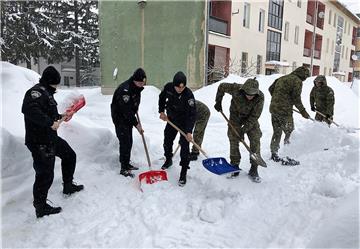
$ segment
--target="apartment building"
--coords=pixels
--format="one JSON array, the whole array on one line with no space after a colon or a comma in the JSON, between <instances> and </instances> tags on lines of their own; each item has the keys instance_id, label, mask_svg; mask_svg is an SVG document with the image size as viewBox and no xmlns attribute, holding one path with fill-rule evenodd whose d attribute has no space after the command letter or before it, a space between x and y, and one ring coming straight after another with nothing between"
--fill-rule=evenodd
<instances>
[{"instance_id":1,"label":"apartment building","mask_svg":"<svg viewBox=\"0 0 360 249\"><path fill-rule=\"evenodd\" d=\"M309 66L313 75L323 74L336 76L343 81L351 81L353 76L353 63L351 55L358 51L355 47L355 40L360 22L358 17L353 14L337 1L312 1L290 0L242 1L209 1L208 64L208 68L226 68L228 72L239 72L237 66L244 75L248 73L253 74L255 70L257 74L288 73L297 67L303 65ZM218 74L210 74L209 81L216 80Z\"/></svg>"}]
</instances>

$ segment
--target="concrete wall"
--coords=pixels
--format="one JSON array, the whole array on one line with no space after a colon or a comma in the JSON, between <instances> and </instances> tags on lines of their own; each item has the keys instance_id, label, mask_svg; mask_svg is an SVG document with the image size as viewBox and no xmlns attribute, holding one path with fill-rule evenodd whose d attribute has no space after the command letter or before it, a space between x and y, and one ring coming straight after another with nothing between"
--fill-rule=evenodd
<instances>
[{"instance_id":1,"label":"concrete wall","mask_svg":"<svg viewBox=\"0 0 360 249\"><path fill-rule=\"evenodd\" d=\"M137 67L144 67L148 77L148 84L154 85L160 88L166 83L172 80L174 74L178 71L184 71L188 79L188 86L193 87L203 86L205 63L205 1L157 1L147 0L144 9L140 8L136 1L101 1L99 13L100 19L100 50L102 93L111 94L118 84L129 78ZM117 79L113 80L113 70L118 67Z\"/></svg>"}]
</instances>

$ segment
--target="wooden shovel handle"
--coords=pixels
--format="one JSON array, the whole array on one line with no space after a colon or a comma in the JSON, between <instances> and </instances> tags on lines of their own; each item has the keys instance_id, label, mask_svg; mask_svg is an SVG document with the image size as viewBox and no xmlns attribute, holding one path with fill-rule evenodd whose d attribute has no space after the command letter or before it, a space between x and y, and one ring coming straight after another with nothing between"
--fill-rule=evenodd
<instances>
[{"instance_id":1,"label":"wooden shovel handle","mask_svg":"<svg viewBox=\"0 0 360 249\"><path fill-rule=\"evenodd\" d=\"M147 147L144 135L142 132L141 135L145 151L148 163L148 165L151 171L151 163ZM136 116L139 124L141 125L141 122L137 111Z\"/></svg>"},{"instance_id":2,"label":"wooden shovel handle","mask_svg":"<svg viewBox=\"0 0 360 249\"><path fill-rule=\"evenodd\" d=\"M187 137L186 134L173 123L168 119L167 118L167 122L182 135L185 137ZM207 158L208 158L208 157L205 151L203 151L201 147L192 140L189 142L193 143L196 148Z\"/></svg>"},{"instance_id":3,"label":"wooden shovel handle","mask_svg":"<svg viewBox=\"0 0 360 249\"><path fill-rule=\"evenodd\" d=\"M292 110L302 115L301 112L297 111L299 110L294 109ZM309 117L310 120L314 122L316 121L312 118L310 117Z\"/></svg>"},{"instance_id":4,"label":"wooden shovel handle","mask_svg":"<svg viewBox=\"0 0 360 249\"><path fill-rule=\"evenodd\" d=\"M320 114L322 116L326 119L330 121L332 123L339 127L339 125L332 120L327 118L326 115L316 110L316 113Z\"/></svg>"}]
</instances>

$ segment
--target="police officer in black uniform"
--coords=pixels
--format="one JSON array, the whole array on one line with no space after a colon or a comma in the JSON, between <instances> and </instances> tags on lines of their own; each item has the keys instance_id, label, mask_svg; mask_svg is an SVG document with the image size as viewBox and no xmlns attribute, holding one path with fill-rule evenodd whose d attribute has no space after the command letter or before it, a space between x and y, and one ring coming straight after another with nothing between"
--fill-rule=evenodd
<instances>
[{"instance_id":1,"label":"police officer in black uniform","mask_svg":"<svg viewBox=\"0 0 360 249\"><path fill-rule=\"evenodd\" d=\"M172 82L167 83L159 96L159 107L160 119L165 121L169 120L181 129L187 135L186 138L181 135L180 140L181 149L180 154L181 159L180 164L182 168L180 173L179 186L184 186L186 183L186 176L189 163L189 143L192 139L192 132L196 118L196 111L195 100L192 91L186 87L186 77L183 72L179 71L175 75ZM172 158L173 154L172 152L173 142L177 134L177 130L173 128L170 124L167 124L164 131L164 144L163 144L166 160L161 169L168 169L172 164ZM166 115L164 112L166 109Z\"/></svg>"},{"instance_id":2,"label":"police officer in black uniform","mask_svg":"<svg viewBox=\"0 0 360 249\"><path fill-rule=\"evenodd\" d=\"M133 144L132 131L133 125L140 133L144 132L136 117L136 114L138 110L141 98L141 91L143 90L146 83L146 73L142 68L138 68L129 79L118 86L114 93L111 105L111 112L112 120L114 124L117 137L119 141L119 159L121 166L120 174L126 177L132 177L136 176L130 170L138 170L138 168L130 164L130 160L132 145Z\"/></svg>"},{"instance_id":3,"label":"police officer in black uniform","mask_svg":"<svg viewBox=\"0 0 360 249\"><path fill-rule=\"evenodd\" d=\"M81 190L85 187L82 185L77 185L73 183L73 177L76 165L76 154L66 141L57 135L57 130L62 120L67 115L71 115L74 113L69 113L61 115L58 113L57 104L53 96L59 83L61 78L59 72L53 67L49 66L43 72L40 82L27 91L23 100L22 111L24 115L25 125L25 143L32 154L35 173L35 181L33 187L33 195L34 199L33 204L38 218L48 215L55 214L61 212L61 207L53 207L46 202L48 193L53 181L54 175L55 155L62 159L61 164L63 184L63 194L70 195Z\"/></svg>"}]
</instances>

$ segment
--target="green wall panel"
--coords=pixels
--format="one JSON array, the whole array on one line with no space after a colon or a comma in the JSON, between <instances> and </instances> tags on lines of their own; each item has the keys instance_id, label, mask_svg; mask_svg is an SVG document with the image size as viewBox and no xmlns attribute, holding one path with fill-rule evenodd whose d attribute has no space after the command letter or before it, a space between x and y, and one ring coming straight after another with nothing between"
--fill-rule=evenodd
<instances>
[{"instance_id":1,"label":"green wall panel","mask_svg":"<svg viewBox=\"0 0 360 249\"><path fill-rule=\"evenodd\" d=\"M180 70L185 72L188 78L188 85L195 88L202 86L204 77L205 35L204 31L205 17L205 1L156 1L148 0L143 10L138 6L137 1L100 1L100 44L101 72L103 93L111 93L114 88L129 77L136 68L143 65L148 77L148 83L161 88L166 82L171 81L174 74ZM116 80L113 79L113 70L118 67L118 75ZM142 63L142 43L144 50ZM144 18L144 25L142 25L142 18Z\"/></svg>"}]
</instances>

